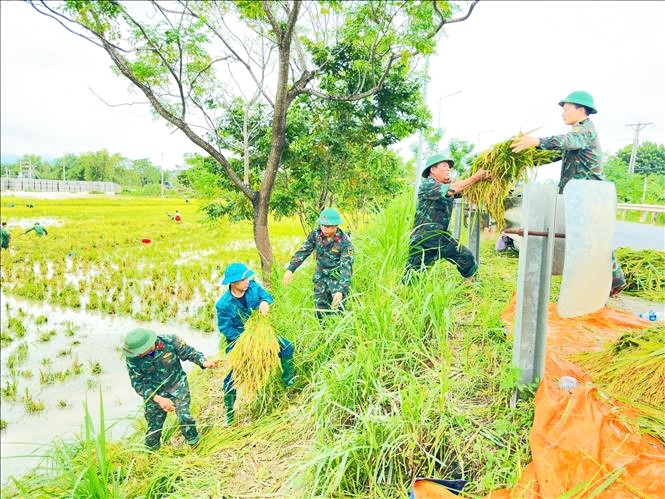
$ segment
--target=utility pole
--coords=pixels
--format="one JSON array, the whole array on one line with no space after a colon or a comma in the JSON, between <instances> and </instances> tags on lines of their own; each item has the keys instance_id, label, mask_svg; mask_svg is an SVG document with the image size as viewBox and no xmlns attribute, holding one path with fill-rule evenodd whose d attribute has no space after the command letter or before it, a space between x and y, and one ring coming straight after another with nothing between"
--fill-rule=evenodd
<instances>
[{"instance_id":1,"label":"utility pole","mask_svg":"<svg viewBox=\"0 0 665 499\"><path fill-rule=\"evenodd\" d=\"M164 162L163 158L164 154L162 152L161 155L161 197L164 197Z\"/></svg>"},{"instance_id":2,"label":"utility pole","mask_svg":"<svg viewBox=\"0 0 665 499\"><path fill-rule=\"evenodd\" d=\"M639 132L643 129L650 125L653 125L653 123L643 123L639 122L634 124L625 124L635 130L634 139L630 158L629 162L628 173L633 175L634 171L635 163L639 138Z\"/></svg>"}]
</instances>

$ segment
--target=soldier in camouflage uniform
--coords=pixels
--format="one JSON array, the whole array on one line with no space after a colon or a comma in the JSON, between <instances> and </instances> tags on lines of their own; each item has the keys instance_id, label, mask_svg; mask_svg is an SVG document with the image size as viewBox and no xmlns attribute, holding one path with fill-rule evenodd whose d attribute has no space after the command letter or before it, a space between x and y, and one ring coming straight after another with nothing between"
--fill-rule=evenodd
<instances>
[{"instance_id":1,"label":"soldier in camouflage uniform","mask_svg":"<svg viewBox=\"0 0 665 499\"><path fill-rule=\"evenodd\" d=\"M473 256L469 249L459 244L448 231L454 198L459 196L462 191L474 184L489 177L488 171L482 169L467 179L450 183L450 174L455 162L441 154L436 154L428 159L421 176L425 179L421 184L418 193L418 201L413 228L410 239L409 257L403 280L406 284L410 282L414 272L430 266L442 258L456 265L459 272L465 278L469 279L477 272L477 265Z\"/></svg>"},{"instance_id":2,"label":"soldier in camouflage uniform","mask_svg":"<svg viewBox=\"0 0 665 499\"><path fill-rule=\"evenodd\" d=\"M195 445L199 442L200 436L196 428L196 423L190 413L190 393L187 377L181 366L181 360L188 360L204 368L217 367L214 362L206 360L201 352L189 346L176 335L159 336L154 332L146 329L138 328L129 332L126 336L123 349L131 383L136 392L144 399L144 412L148 427L145 439L146 448L154 451L160 448L162 428L168 412L175 411L179 420L181 431L188 444Z\"/></svg>"},{"instance_id":3,"label":"soldier in camouflage uniform","mask_svg":"<svg viewBox=\"0 0 665 499\"><path fill-rule=\"evenodd\" d=\"M232 350L238 337L244 332L245 323L252 313L256 310L265 315L269 314L270 306L274 301L271 295L259 283L249 279L255 273L242 263L232 263L225 271L221 284L230 286L215 304L219 332L226 338L226 354ZM282 381L287 388L293 385L295 376L295 368L293 358L293 346L286 338L279 336L278 341L280 349L278 354L282 368ZM234 406L237 394L233 379L233 370L225 377L223 385L227 424L232 424L234 417Z\"/></svg>"},{"instance_id":4,"label":"soldier in camouflage uniform","mask_svg":"<svg viewBox=\"0 0 665 499\"><path fill-rule=\"evenodd\" d=\"M319 227L313 230L291 260L284 275L283 281L285 285L289 285L295 271L314 250L316 254L316 267L313 278L314 286L314 299L317 317L320 319L329 311L337 308L342 309L342 301L349 296L349 288L352 276L353 256L353 246L349 237L338 227L342 222L339 212L331 207L322 211L317 221Z\"/></svg>"},{"instance_id":5,"label":"soldier in camouflage uniform","mask_svg":"<svg viewBox=\"0 0 665 499\"><path fill-rule=\"evenodd\" d=\"M597 112L592 96L587 92L575 91L558 103L563 109L562 115L565 124L572 127L568 134L541 138L523 135L516 139L511 146L514 152L519 152L530 147L561 151L561 156L556 159L562 161L561 173L558 192L563 193L565 185L572 179L595 180L605 180L603 174L602 153L596 128L588 116ZM618 295L626 285L625 277L613 251L612 256L612 282L610 296Z\"/></svg>"}]
</instances>

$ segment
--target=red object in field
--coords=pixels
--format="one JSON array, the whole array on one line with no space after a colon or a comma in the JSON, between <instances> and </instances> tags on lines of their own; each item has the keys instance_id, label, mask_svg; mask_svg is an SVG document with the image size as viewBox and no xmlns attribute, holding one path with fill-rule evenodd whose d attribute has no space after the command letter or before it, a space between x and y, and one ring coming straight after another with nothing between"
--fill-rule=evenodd
<instances>
[{"instance_id":1,"label":"red object in field","mask_svg":"<svg viewBox=\"0 0 665 499\"><path fill-rule=\"evenodd\" d=\"M142 244L148 245L152 243L151 239L149 239L145 238L141 240Z\"/></svg>"},{"instance_id":2,"label":"red object in field","mask_svg":"<svg viewBox=\"0 0 665 499\"><path fill-rule=\"evenodd\" d=\"M181 217L180 215L176 215L174 218L174 219L176 222L180 222L181 221Z\"/></svg>"}]
</instances>

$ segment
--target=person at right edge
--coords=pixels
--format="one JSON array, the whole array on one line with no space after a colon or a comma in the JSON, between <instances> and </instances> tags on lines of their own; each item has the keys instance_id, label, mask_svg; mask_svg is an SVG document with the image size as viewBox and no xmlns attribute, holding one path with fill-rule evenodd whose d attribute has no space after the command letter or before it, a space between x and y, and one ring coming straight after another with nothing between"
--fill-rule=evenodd
<instances>
[{"instance_id":1,"label":"person at right edge","mask_svg":"<svg viewBox=\"0 0 665 499\"><path fill-rule=\"evenodd\" d=\"M521 135L514 140L511 147L514 152L519 152L531 147L543 149L560 151L562 164L559 186L559 193L563 193L564 186L572 179L595 180L605 180L603 174L602 153L597 132L594 125L589 116L597 112L592 96L584 91L574 91L558 104L563 108L562 115L564 123L571 126L571 130L564 135L539 138L528 135ZM610 297L616 296L626 287L626 283L624 274L614 252L612 252L612 280Z\"/></svg>"}]
</instances>

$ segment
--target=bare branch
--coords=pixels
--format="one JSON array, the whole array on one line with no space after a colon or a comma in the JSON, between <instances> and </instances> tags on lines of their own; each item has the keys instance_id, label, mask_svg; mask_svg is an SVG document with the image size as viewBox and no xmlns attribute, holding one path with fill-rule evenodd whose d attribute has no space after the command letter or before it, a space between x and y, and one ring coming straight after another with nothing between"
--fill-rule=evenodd
<instances>
[{"instance_id":1,"label":"bare branch","mask_svg":"<svg viewBox=\"0 0 665 499\"><path fill-rule=\"evenodd\" d=\"M270 8L270 4L267 0L263 0L263 8L266 15L273 30L277 36L280 44L282 43L284 38L283 33L276 18L274 16Z\"/></svg>"},{"instance_id":2,"label":"bare branch","mask_svg":"<svg viewBox=\"0 0 665 499\"><path fill-rule=\"evenodd\" d=\"M103 103L107 106L110 107L120 107L124 106L141 105L148 105L151 103L149 102L134 102L115 104L111 104L107 102L101 97L96 93L94 91L91 87L87 86L88 90Z\"/></svg>"},{"instance_id":3,"label":"bare branch","mask_svg":"<svg viewBox=\"0 0 665 499\"><path fill-rule=\"evenodd\" d=\"M469 10L466 15L460 18L446 20L443 14L439 9L436 4L436 2L433 3L433 8L437 13L440 19L439 25L438 25L433 33L428 37L430 38L436 35L445 24L449 24L464 21L468 19L479 0L473 0L472 4L470 5Z\"/></svg>"}]
</instances>

